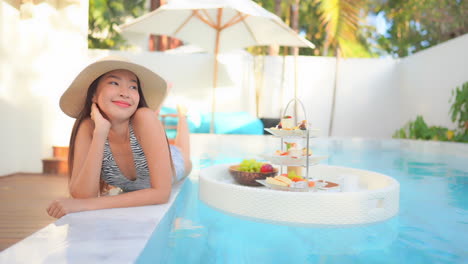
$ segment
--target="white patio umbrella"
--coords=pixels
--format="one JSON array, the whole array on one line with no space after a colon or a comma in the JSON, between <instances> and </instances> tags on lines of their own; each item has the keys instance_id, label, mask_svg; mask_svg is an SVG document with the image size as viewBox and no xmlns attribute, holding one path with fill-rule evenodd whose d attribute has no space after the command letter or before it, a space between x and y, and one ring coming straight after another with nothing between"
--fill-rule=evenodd
<instances>
[{"instance_id":1,"label":"white patio umbrella","mask_svg":"<svg viewBox=\"0 0 468 264\"><path fill-rule=\"evenodd\" d=\"M162 35L168 35L198 46L214 54L213 94L212 99L212 116L210 132L214 132L218 62L218 54L241 48L252 46L274 45L302 47L315 47L312 43L300 36L285 24L280 18L264 9L251 0L172 0L167 4L143 16L121 26L122 31Z\"/></svg>"}]
</instances>

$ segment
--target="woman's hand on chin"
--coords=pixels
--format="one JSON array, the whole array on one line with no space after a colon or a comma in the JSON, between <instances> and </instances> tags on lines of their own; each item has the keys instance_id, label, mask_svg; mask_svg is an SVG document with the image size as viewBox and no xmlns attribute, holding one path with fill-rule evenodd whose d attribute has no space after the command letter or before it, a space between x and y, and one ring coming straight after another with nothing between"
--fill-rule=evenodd
<instances>
[{"instance_id":1,"label":"woman's hand on chin","mask_svg":"<svg viewBox=\"0 0 468 264\"><path fill-rule=\"evenodd\" d=\"M96 103L93 103L91 107L91 119L94 121L95 127L94 133L102 136L107 137L108 134L111 126L111 124L101 113Z\"/></svg>"},{"instance_id":2,"label":"woman's hand on chin","mask_svg":"<svg viewBox=\"0 0 468 264\"><path fill-rule=\"evenodd\" d=\"M49 205L47 209L47 213L51 216L56 218L60 218L65 215L70 213L82 211L86 210L86 209L85 205L86 201L81 199L65 198L61 198L56 200L55 200Z\"/></svg>"}]
</instances>

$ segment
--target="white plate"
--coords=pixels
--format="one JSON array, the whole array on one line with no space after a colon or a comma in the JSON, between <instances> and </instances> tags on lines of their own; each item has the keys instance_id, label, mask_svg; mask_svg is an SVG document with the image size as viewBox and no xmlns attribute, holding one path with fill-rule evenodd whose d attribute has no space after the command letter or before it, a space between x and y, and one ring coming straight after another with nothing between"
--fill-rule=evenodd
<instances>
[{"instance_id":1,"label":"white plate","mask_svg":"<svg viewBox=\"0 0 468 264\"><path fill-rule=\"evenodd\" d=\"M307 161L307 157L306 156L296 157L289 156L267 155L262 155L262 158L268 160L272 163L278 165L300 166L306 166ZM328 158L328 156L316 156L312 155L310 156L309 157L309 166L315 165L319 163L319 162Z\"/></svg>"},{"instance_id":2,"label":"white plate","mask_svg":"<svg viewBox=\"0 0 468 264\"><path fill-rule=\"evenodd\" d=\"M276 190L288 191L301 192L308 192L308 191L313 188L306 187L308 188L297 188L282 186L271 184L267 183L266 180L255 180L259 183L271 189Z\"/></svg>"},{"instance_id":3,"label":"white plate","mask_svg":"<svg viewBox=\"0 0 468 264\"><path fill-rule=\"evenodd\" d=\"M265 130L278 137L307 137L307 130L287 130L272 128L265 128ZM319 135L320 130L318 129L309 129L309 137L318 137Z\"/></svg>"}]
</instances>

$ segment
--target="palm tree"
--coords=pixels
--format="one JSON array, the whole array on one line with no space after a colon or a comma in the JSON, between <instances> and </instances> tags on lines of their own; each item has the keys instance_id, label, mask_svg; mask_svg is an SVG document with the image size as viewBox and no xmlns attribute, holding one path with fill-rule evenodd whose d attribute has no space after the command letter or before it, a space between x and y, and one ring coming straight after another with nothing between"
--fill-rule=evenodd
<instances>
[{"instance_id":1,"label":"palm tree","mask_svg":"<svg viewBox=\"0 0 468 264\"><path fill-rule=\"evenodd\" d=\"M274 13L279 17L281 17L282 13L281 4L282 0L274 0ZM271 56L277 56L279 53L279 46L277 45L271 45L269 48L268 54Z\"/></svg>"},{"instance_id":2,"label":"palm tree","mask_svg":"<svg viewBox=\"0 0 468 264\"><path fill-rule=\"evenodd\" d=\"M363 4L364 0L315 0L316 4L318 4L318 8L321 13L321 20L322 24L325 28L326 34L323 52L323 56L327 56L329 53L329 48L333 48L336 59L336 68L334 80L334 84L332 97L331 112L329 127L329 136L332 135L335 106L335 101L337 85L339 64L340 58L352 53L353 46L360 45L357 37L356 36L358 25L360 21L359 14L360 8Z\"/></svg>"}]
</instances>

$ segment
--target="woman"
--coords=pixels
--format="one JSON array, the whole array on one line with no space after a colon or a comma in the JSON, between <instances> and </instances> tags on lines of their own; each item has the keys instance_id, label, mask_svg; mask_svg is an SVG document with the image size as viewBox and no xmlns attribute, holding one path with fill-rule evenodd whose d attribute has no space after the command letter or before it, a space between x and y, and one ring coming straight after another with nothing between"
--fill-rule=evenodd
<instances>
[{"instance_id":1,"label":"woman","mask_svg":"<svg viewBox=\"0 0 468 264\"><path fill-rule=\"evenodd\" d=\"M172 183L182 179L189 174L191 169L188 128L185 115L179 110L178 131L174 146L169 146L164 129L156 114L167 93L167 86L165 81L151 70L118 57L111 56L100 60L88 66L79 74L61 97L60 106L64 113L76 119L70 140L69 167L70 172L69 189L72 198L59 199L52 202L47 211L49 215L58 218L69 213L88 210L149 205L167 203L170 197ZM104 196L110 185L121 188L124 193L113 196Z\"/></svg>"}]
</instances>

